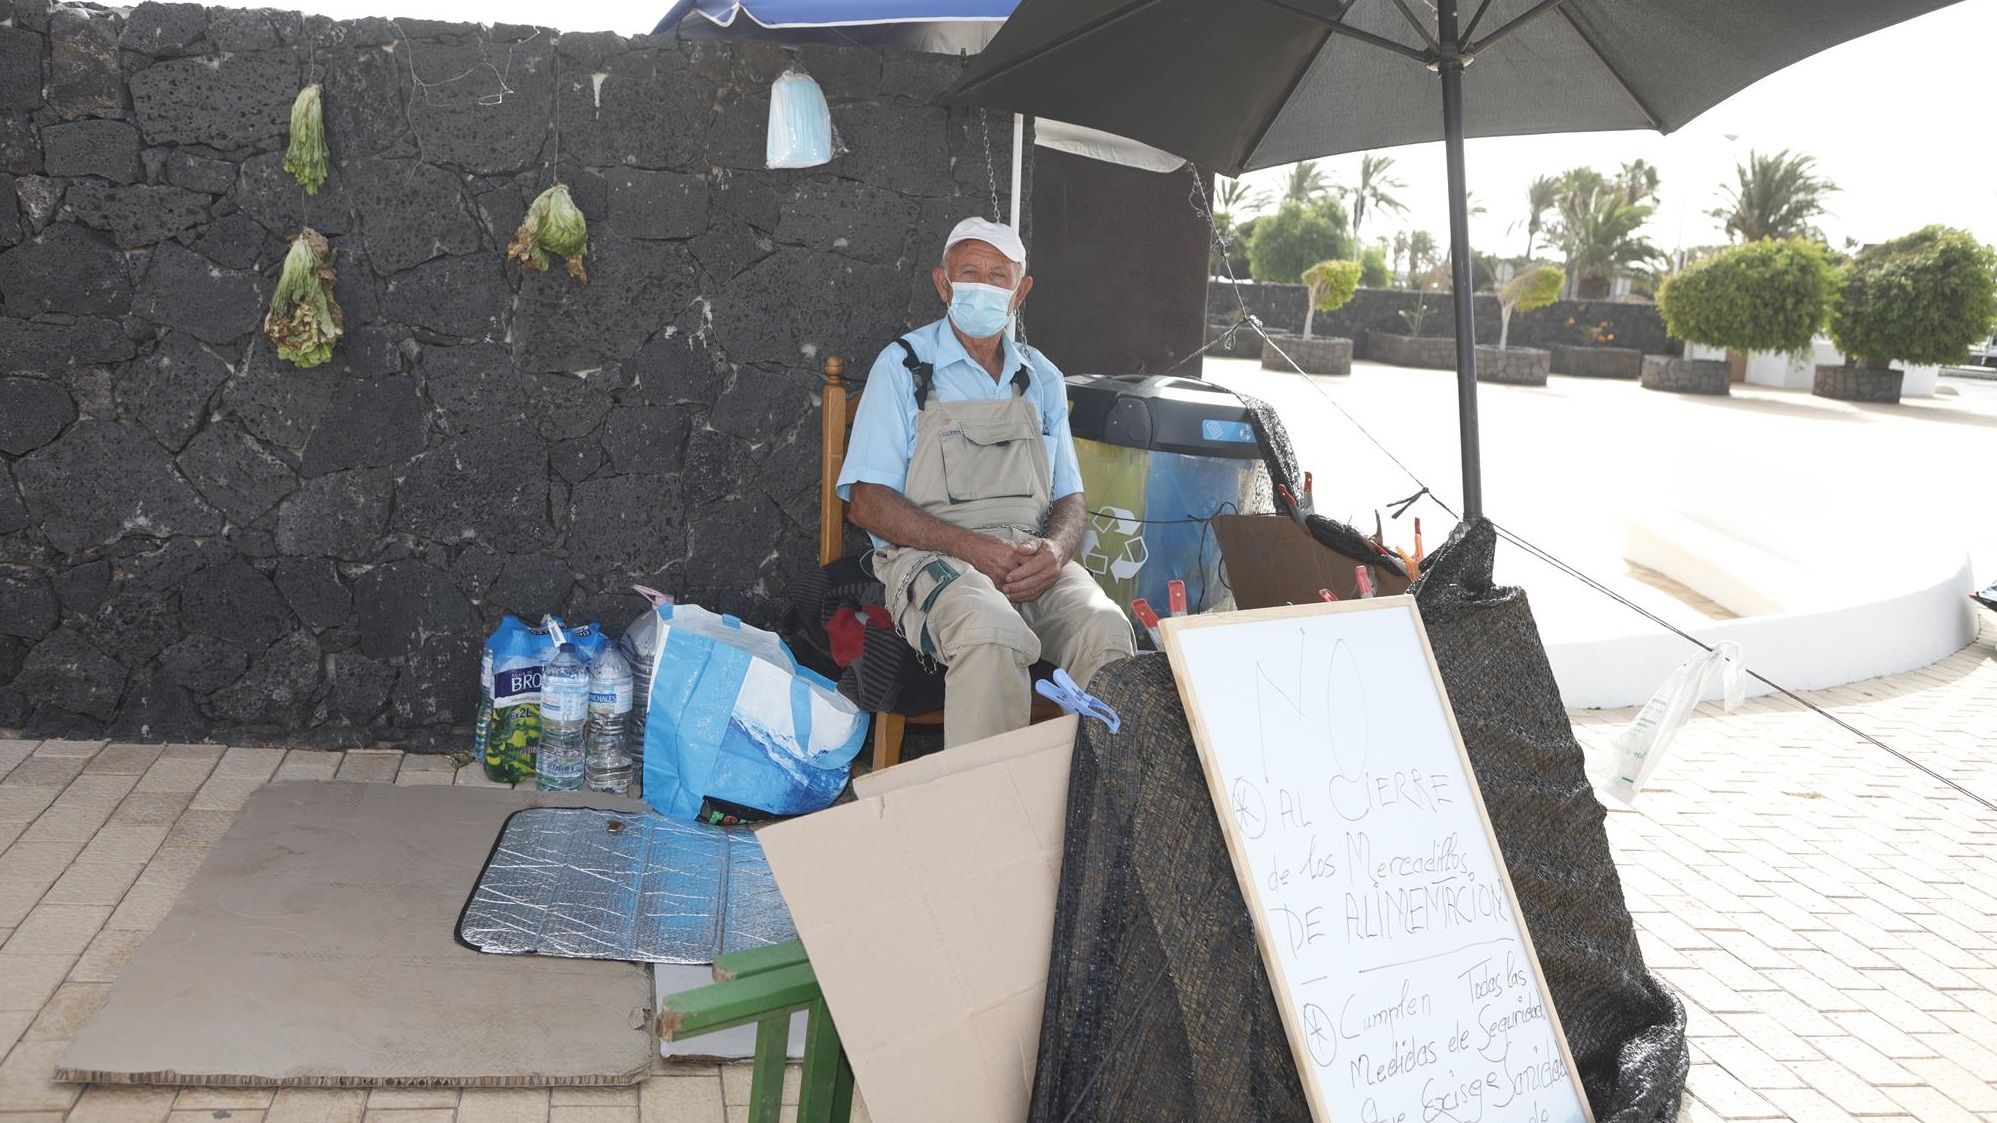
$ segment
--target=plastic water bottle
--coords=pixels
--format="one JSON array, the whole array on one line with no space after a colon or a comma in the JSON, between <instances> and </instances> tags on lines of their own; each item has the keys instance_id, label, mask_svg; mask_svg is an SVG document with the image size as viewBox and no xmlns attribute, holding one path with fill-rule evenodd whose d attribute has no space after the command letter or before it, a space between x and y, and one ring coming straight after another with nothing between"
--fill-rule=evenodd
<instances>
[{"instance_id":1,"label":"plastic water bottle","mask_svg":"<svg viewBox=\"0 0 1997 1123\"><path fill-rule=\"evenodd\" d=\"M580 789L584 767L583 738L588 709L589 671L577 647L565 641L543 671L540 708L542 727L537 766L538 788L545 791L571 791Z\"/></svg>"},{"instance_id":2,"label":"plastic water bottle","mask_svg":"<svg viewBox=\"0 0 1997 1123\"><path fill-rule=\"evenodd\" d=\"M589 666L589 695L587 721L584 737L585 765L585 784L589 790L624 795L632 781L632 761L627 749L629 715L633 706L633 676L631 667L613 644L601 651Z\"/></svg>"}]
</instances>

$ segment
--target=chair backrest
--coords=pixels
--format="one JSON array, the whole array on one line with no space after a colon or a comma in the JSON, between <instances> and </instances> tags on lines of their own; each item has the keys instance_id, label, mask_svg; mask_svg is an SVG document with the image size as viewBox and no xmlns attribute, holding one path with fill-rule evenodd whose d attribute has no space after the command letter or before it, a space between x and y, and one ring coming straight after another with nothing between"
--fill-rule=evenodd
<instances>
[{"instance_id":1,"label":"chair backrest","mask_svg":"<svg viewBox=\"0 0 1997 1123\"><path fill-rule=\"evenodd\" d=\"M823 366L822 424L821 522L819 536L819 559L821 565L829 565L843 554L845 504L838 495L836 486L843 464L850 429L858 407L859 397L850 393L844 379L844 361L839 356L827 356Z\"/></svg>"}]
</instances>

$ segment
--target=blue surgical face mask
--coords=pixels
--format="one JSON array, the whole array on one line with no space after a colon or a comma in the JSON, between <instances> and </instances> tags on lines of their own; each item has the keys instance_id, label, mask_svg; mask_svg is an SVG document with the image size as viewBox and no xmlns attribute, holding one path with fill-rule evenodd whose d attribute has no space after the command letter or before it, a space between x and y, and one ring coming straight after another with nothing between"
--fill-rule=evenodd
<instances>
[{"instance_id":1,"label":"blue surgical face mask","mask_svg":"<svg viewBox=\"0 0 1997 1123\"><path fill-rule=\"evenodd\" d=\"M1005 328L1011 317L1011 306L1014 290L979 283L953 282L948 315L957 328L972 338L981 339L996 335Z\"/></svg>"}]
</instances>

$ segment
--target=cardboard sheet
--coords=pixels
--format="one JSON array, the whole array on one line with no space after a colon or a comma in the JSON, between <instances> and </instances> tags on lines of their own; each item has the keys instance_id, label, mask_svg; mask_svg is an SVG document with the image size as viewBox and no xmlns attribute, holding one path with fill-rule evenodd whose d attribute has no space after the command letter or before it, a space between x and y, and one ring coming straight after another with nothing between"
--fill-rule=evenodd
<instances>
[{"instance_id":1,"label":"cardboard sheet","mask_svg":"<svg viewBox=\"0 0 1997 1123\"><path fill-rule=\"evenodd\" d=\"M1226 565L1229 586L1237 608L1246 609L1320 603L1319 590L1328 588L1344 601L1357 598L1354 569L1362 561L1349 558L1319 543L1284 514L1218 515L1211 521ZM1378 596L1403 594L1408 586L1408 580L1380 564L1373 567Z\"/></svg>"},{"instance_id":2,"label":"cardboard sheet","mask_svg":"<svg viewBox=\"0 0 1997 1123\"><path fill-rule=\"evenodd\" d=\"M450 1084L508 1086L631 1084L645 1077L651 1054L651 983L642 964L480 954L454 941L456 917L508 815L534 805L593 806L641 812L642 803L587 793L551 794L480 788L304 781L271 784L253 795L166 917L121 972L103 1009L73 1040L57 1066L57 1079L152 1084L343 1086Z\"/></svg>"},{"instance_id":3,"label":"cardboard sheet","mask_svg":"<svg viewBox=\"0 0 1997 1123\"><path fill-rule=\"evenodd\" d=\"M1045 989L1077 719L1067 717L914 761L855 782L857 800L758 831L839 1030L871 1118L878 1123L1017 1123L1027 1118Z\"/></svg>"}]
</instances>

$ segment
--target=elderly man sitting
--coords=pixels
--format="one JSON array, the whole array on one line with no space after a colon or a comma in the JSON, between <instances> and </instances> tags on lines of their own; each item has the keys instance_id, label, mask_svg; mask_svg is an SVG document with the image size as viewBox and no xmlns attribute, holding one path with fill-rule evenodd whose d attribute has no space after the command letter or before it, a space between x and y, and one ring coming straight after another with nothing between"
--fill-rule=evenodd
<instances>
[{"instance_id":1,"label":"elderly man sitting","mask_svg":"<svg viewBox=\"0 0 1997 1123\"><path fill-rule=\"evenodd\" d=\"M886 605L909 644L946 667L945 744L953 746L1023 727L1030 719L1029 667L1043 656L1064 668L1083 686L1103 664L1135 654L1129 622L1074 557L1082 535L1085 511L1062 374L1044 355L1007 337L1007 325L1032 288L1021 240L1011 227L971 217L954 227L932 279L948 315L893 342L874 362L859 406L838 487L854 521L874 538L874 570L886 588Z\"/></svg>"}]
</instances>

